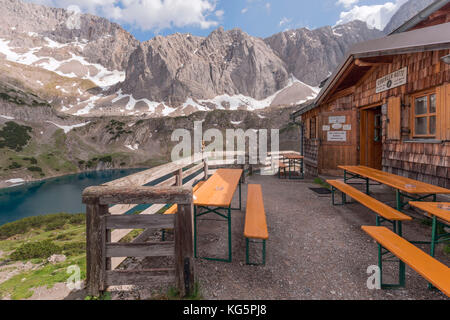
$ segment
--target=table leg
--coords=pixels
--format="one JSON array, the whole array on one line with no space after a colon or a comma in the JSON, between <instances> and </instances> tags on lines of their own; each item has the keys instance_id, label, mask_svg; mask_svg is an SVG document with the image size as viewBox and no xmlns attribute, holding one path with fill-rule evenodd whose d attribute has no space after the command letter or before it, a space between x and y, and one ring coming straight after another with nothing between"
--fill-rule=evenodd
<instances>
[{"instance_id":1,"label":"table leg","mask_svg":"<svg viewBox=\"0 0 450 320\"><path fill-rule=\"evenodd\" d=\"M197 257L197 206L194 205L194 255L196 259Z\"/></svg>"},{"instance_id":2,"label":"table leg","mask_svg":"<svg viewBox=\"0 0 450 320\"><path fill-rule=\"evenodd\" d=\"M397 189L396 192L396 208L398 211L402 211L402 207L401 198L400 190Z\"/></svg>"},{"instance_id":3,"label":"table leg","mask_svg":"<svg viewBox=\"0 0 450 320\"><path fill-rule=\"evenodd\" d=\"M229 253L228 262L232 262L232 247L231 230L231 204L228 208L228 239Z\"/></svg>"},{"instance_id":4,"label":"table leg","mask_svg":"<svg viewBox=\"0 0 450 320\"><path fill-rule=\"evenodd\" d=\"M437 220L436 216L433 216L432 223L432 233L431 246L431 250L430 254L433 258L434 257L435 251L435 246L438 229L437 231Z\"/></svg>"}]
</instances>

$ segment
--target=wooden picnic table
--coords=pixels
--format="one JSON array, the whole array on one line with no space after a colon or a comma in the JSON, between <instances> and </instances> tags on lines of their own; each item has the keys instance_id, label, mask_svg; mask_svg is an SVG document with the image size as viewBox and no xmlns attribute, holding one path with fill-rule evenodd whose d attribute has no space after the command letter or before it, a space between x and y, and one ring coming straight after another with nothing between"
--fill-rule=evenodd
<instances>
[{"instance_id":1,"label":"wooden picnic table","mask_svg":"<svg viewBox=\"0 0 450 320\"><path fill-rule=\"evenodd\" d=\"M435 245L438 243L449 240L450 233L444 233L440 235L438 233L438 224L441 224L449 226L450 224L450 202L417 202L411 201L410 205L419 209L430 215L432 219L432 227L431 246L431 250L430 255L434 258L435 249ZM438 219L442 221L441 223ZM418 241L415 242L418 243Z\"/></svg>"},{"instance_id":2,"label":"wooden picnic table","mask_svg":"<svg viewBox=\"0 0 450 320\"><path fill-rule=\"evenodd\" d=\"M405 197L415 201L422 201L432 196L433 202L436 202L436 194L450 194L450 189L443 188L419 181L390 173L364 166L337 166L344 171L344 182L354 178L366 180L366 194L370 194L369 187L369 179L396 189L396 194L397 210L402 211L403 207L409 202L403 202L402 197Z\"/></svg>"},{"instance_id":3,"label":"wooden picnic table","mask_svg":"<svg viewBox=\"0 0 450 320\"><path fill-rule=\"evenodd\" d=\"M284 161L284 160L288 160L289 172L289 179L291 179L291 163L295 164L294 165L294 171L295 169L295 165L298 164L299 164L300 168L300 171L301 179L304 178L303 173L303 164L304 156L294 153L288 153L283 155L283 163Z\"/></svg>"},{"instance_id":4,"label":"wooden picnic table","mask_svg":"<svg viewBox=\"0 0 450 320\"><path fill-rule=\"evenodd\" d=\"M225 219L228 224L228 258L224 259L201 257L208 260L222 261L227 262L232 262L231 222L231 210L241 210L242 205L241 200L241 178L243 173L243 169L218 169L194 194L194 250L196 258L197 256L197 218L209 213L213 213ZM239 208L231 208L232 200L238 186L239 188ZM205 209L199 213L199 209Z\"/></svg>"}]
</instances>

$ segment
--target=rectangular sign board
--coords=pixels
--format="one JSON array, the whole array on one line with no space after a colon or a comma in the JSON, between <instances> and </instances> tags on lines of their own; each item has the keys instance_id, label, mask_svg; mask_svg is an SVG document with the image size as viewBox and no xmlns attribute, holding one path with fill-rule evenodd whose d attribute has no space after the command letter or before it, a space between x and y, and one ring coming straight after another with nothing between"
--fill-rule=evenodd
<instances>
[{"instance_id":1,"label":"rectangular sign board","mask_svg":"<svg viewBox=\"0 0 450 320\"><path fill-rule=\"evenodd\" d=\"M346 123L346 116L330 116L329 119L329 123L332 124L342 124Z\"/></svg>"},{"instance_id":2,"label":"rectangular sign board","mask_svg":"<svg viewBox=\"0 0 450 320\"><path fill-rule=\"evenodd\" d=\"M380 93L396 87L398 87L407 83L407 77L408 71L407 67L405 67L393 73L387 75L379 79L377 79L376 84L376 93Z\"/></svg>"},{"instance_id":3,"label":"rectangular sign board","mask_svg":"<svg viewBox=\"0 0 450 320\"><path fill-rule=\"evenodd\" d=\"M328 131L327 134L327 141L332 142L346 142L347 140L347 131Z\"/></svg>"}]
</instances>

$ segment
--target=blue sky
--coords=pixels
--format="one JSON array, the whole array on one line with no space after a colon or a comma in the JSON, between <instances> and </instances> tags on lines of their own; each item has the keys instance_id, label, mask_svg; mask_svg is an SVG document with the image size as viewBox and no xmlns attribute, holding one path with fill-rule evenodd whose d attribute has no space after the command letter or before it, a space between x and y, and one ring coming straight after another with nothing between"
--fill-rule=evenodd
<instances>
[{"instance_id":1,"label":"blue sky","mask_svg":"<svg viewBox=\"0 0 450 320\"><path fill-rule=\"evenodd\" d=\"M395 12L406 0L239 0L91 0L27 0L27 1L89 13L105 17L120 24L142 42L158 35L166 35L178 32L204 36L208 35L211 31L221 26L228 30L238 27L253 36L264 37L286 30L304 27L312 29L327 25L333 25L350 21L356 19L367 21L370 27L383 28Z\"/></svg>"}]
</instances>

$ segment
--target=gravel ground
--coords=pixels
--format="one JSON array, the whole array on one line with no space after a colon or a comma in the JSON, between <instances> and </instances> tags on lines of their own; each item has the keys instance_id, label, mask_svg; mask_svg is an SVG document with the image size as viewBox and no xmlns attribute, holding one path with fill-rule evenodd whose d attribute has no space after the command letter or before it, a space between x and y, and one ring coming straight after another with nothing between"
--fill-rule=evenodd
<instances>
[{"instance_id":1,"label":"gravel ground","mask_svg":"<svg viewBox=\"0 0 450 320\"><path fill-rule=\"evenodd\" d=\"M197 276L203 298L208 299L241 299L245 300L274 299L352 299L376 300L411 299L430 300L447 299L445 295L436 290L428 290L426 281L411 268L406 267L406 288L393 290L369 290L366 283L369 276L366 271L369 266L377 264L377 246L366 233L361 230L361 225L375 225L375 214L358 204L352 204L336 207L332 206L330 196L320 196L311 191L308 187L319 187L308 180L280 180L275 177L257 175L249 179L249 183L258 183L262 185L264 201L269 231L269 239L267 243L267 260L265 266L249 266L245 264L245 241L243 234L245 212L232 211L232 245L233 263L216 262L197 259L196 268ZM227 257L227 234L225 221L199 221L199 256L214 256L223 258ZM431 228L421 222L425 219L422 215L415 213L413 222L403 223L403 236L411 240L431 240ZM154 298L157 291L165 286L157 286L153 288L135 288L127 293L115 293L112 298L127 299L141 299ZM394 205L394 194L390 188L383 186L372 186L371 190L376 198ZM398 263L393 262L382 265L384 281L396 281ZM133 260L132 265L141 268L145 268L170 262L145 260ZM450 266L450 256L443 253L442 247L438 247L436 258ZM252 259L261 259L261 246L254 244L251 251ZM243 209L246 201L246 185L242 186ZM237 207L238 199L236 194L232 205ZM424 251L429 252L429 246L423 246ZM206 214L205 218L215 218Z\"/></svg>"}]
</instances>

